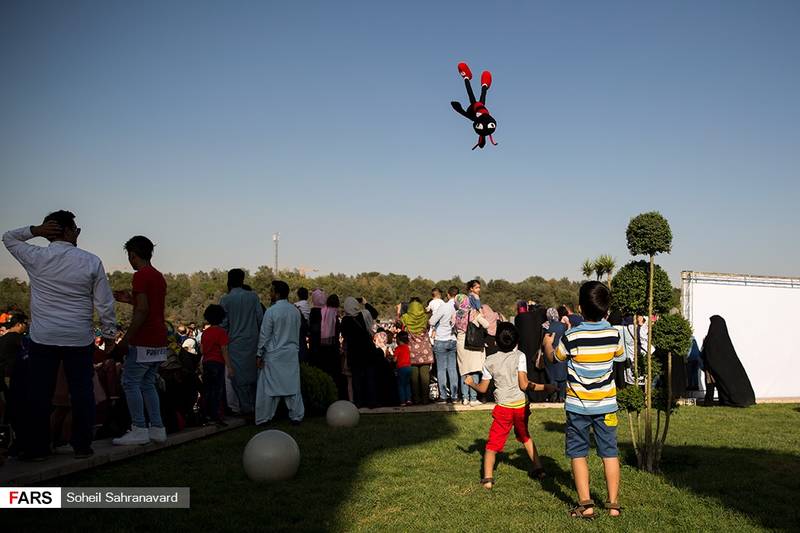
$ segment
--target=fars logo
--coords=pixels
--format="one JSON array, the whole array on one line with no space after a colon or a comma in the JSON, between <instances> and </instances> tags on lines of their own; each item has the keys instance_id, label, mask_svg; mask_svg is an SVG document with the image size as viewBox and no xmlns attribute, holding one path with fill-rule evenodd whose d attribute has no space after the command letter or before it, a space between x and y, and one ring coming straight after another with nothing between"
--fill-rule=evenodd
<instances>
[{"instance_id":1,"label":"fars logo","mask_svg":"<svg viewBox=\"0 0 800 533\"><path fill-rule=\"evenodd\" d=\"M0 508L61 508L61 487L0 487Z\"/></svg>"}]
</instances>

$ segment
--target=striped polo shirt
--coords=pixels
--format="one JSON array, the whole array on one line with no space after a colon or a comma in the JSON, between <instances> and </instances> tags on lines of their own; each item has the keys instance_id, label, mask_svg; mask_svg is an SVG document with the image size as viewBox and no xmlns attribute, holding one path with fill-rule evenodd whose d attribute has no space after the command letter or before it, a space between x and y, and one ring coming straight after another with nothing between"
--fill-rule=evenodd
<instances>
[{"instance_id":1,"label":"striped polo shirt","mask_svg":"<svg viewBox=\"0 0 800 533\"><path fill-rule=\"evenodd\" d=\"M617 412L616 388L613 376L613 361L625 361L624 343L619 333L606 320L598 322L584 322L564 333L555 351L555 357L560 361L567 361L568 376L565 409L570 412L580 414L593 415Z\"/></svg>"}]
</instances>

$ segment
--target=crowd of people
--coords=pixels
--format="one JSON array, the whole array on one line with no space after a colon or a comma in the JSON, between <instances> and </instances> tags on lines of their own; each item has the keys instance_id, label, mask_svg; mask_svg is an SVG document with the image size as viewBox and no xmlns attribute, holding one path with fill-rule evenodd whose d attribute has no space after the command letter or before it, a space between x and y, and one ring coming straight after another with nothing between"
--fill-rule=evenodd
<instances>
[{"instance_id":1,"label":"crowd of people","mask_svg":"<svg viewBox=\"0 0 800 533\"><path fill-rule=\"evenodd\" d=\"M206 422L224 426L225 414L238 414L255 424L266 424L274 417L280 397L286 401L291 421L299 424L304 416L298 362L306 362L331 376L339 398L353 401L358 407L405 406L435 402L478 406L492 394L469 385L479 383L486 359L497 352L497 328L508 320L481 301L481 282L472 279L463 287L433 288L425 302L417 296L397 305L394 316L380 318L377 310L357 294L341 299L320 289L297 288L292 306L287 283L274 281L269 309L245 282L245 271L233 268L228 274L228 293L205 311L203 327L192 322L174 327L163 318L167 283L151 262L154 244L143 235L131 238L123 245L134 272L131 289L111 292L100 258L76 246L80 230L68 210L48 214L43 224L5 232L3 242L30 277L32 321L14 306L0 317L2 357L3 417L17 437L11 452L35 461L48 455L54 445L71 442L77 458L91 455L91 441L94 436L111 436L119 446L165 441L167 432ZM579 325L583 318L568 306L545 308L532 301L519 301L513 321L530 380L553 388L526 391L529 401L565 402L569 378L565 362L547 360L542 349L545 333L553 333L556 344L566 331ZM123 330L116 325L113 302L133 305L132 322ZM51 244L43 248L25 242L34 237L45 237ZM629 356L633 347L631 331L621 328ZM618 373L620 385L631 376L629 364ZM94 312L101 323L94 329Z\"/></svg>"}]
</instances>

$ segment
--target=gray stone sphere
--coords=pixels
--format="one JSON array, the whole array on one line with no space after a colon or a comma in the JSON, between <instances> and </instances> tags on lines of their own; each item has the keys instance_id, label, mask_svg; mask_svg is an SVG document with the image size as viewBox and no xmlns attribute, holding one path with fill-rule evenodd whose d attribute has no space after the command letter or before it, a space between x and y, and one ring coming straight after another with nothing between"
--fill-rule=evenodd
<instances>
[{"instance_id":1,"label":"gray stone sphere","mask_svg":"<svg viewBox=\"0 0 800 533\"><path fill-rule=\"evenodd\" d=\"M300 461L300 452L298 444L291 436L284 432L274 429L261 432L252 437L245 447L243 455L243 466L246 474L252 481L261 482L271 482L284 481L292 478L297 472Z\"/></svg>"},{"instance_id":2,"label":"gray stone sphere","mask_svg":"<svg viewBox=\"0 0 800 533\"><path fill-rule=\"evenodd\" d=\"M334 427L354 427L358 425L360 414L357 407L351 402L344 400L339 400L330 405L326 414L326 419L329 426Z\"/></svg>"}]
</instances>

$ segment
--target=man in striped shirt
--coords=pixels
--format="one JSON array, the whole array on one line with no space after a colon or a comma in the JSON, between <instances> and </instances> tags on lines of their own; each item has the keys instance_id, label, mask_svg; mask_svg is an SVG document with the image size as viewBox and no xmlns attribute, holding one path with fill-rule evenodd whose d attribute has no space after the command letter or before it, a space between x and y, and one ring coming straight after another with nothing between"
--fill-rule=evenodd
<instances>
[{"instance_id":1,"label":"man in striped shirt","mask_svg":"<svg viewBox=\"0 0 800 533\"><path fill-rule=\"evenodd\" d=\"M570 458L580 504L571 511L574 517L589 518L594 517L593 502L590 498L589 484L588 457L591 428L594 432L598 454L602 458L609 498L609 513L613 516L619 516L618 494L620 475L616 435L617 419L616 389L613 377L613 362L625 360L624 344L619 334L606 320L610 301L610 291L603 283L592 281L582 285L579 294L579 305L585 321L564 334L557 346L553 346L552 334L546 334L543 344L548 361L566 361L568 370L567 395L565 404L566 416L566 454Z\"/></svg>"}]
</instances>

